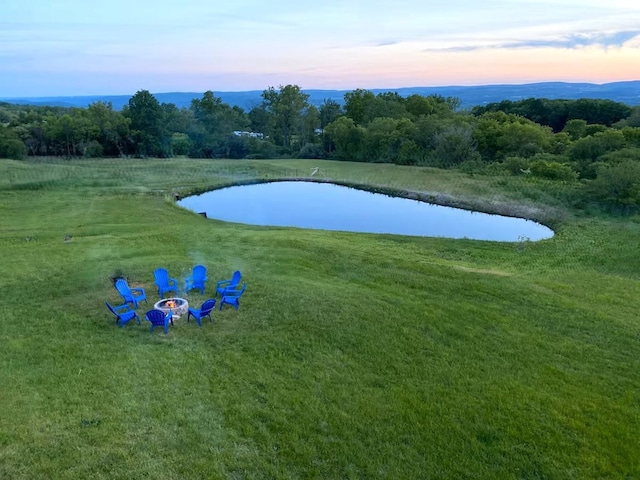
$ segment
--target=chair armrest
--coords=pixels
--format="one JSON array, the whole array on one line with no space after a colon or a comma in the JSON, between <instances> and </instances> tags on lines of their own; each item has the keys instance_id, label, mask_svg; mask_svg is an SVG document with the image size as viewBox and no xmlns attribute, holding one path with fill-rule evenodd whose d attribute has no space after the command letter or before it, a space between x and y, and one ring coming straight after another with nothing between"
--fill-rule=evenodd
<instances>
[{"instance_id":1,"label":"chair armrest","mask_svg":"<svg viewBox=\"0 0 640 480\"><path fill-rule=\"evenodd\" d=\"M129 311L131 310L127 303L122 305L112 307L115 312L116 310L116 312L120 309L126 309L124 310Z\"/></svg>"},{"instance_id":2,"label":"chair armrest","mask_svg":"<svg viewBox=\"0 0 640 480\"><path fill-rule=\"evenodd\" d=\"M136 292L140 294L144 294L144 289L140 288L130 288L131 292Z\"/></svg>"},{"instance_id":3,"label":"chair armrest","mask_svg":"<svg viewBox=\"0 0 640 480\"><path fill-rule=\"evenodd\" d=\"M234 297L238 297L242 295L246 288L247 284L248 283L244 282L240 288L232 289L226 289L222 292L222 296Z\"/></svg>"},{"instance_id":4,"label":"chair armrest","mask_svg":"<svg viewBox=\"0 0 640 480\"><path fill-rule=\"evenodd\" d=\"M169 282L170 286L172 284L175 286L177 286L177 279L173 278L169 278Z\"/></svg>"},{"instance_id":5,"label":"chair armrest","mask_svg":"<svg viewBox=\"0 0 640 480\"><path fill-rule=\"evenodd\" d=\"M237 296L244 292L240 289L225 289L222 294L224 296Z\"/></svg>"},{"instance_id":6,"label":"chair armrest","mask_svg":"<svg viewBox=\"0 0 640 480\"><path fill-rule=\"evenodd\" d=\"M221 280L216 283L216 288L218 288L224 285L230 284L231 280Z\"/></svg>"}]
</instances>

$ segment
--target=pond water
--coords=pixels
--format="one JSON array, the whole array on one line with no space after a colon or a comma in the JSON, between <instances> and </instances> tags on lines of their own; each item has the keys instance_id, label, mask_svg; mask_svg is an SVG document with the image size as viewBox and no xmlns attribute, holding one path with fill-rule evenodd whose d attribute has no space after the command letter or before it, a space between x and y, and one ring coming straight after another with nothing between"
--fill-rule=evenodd
<instances>
[{"instance_id":1,"label":"pond water","mask_svg":"<svg viewBox=\"0 0 640 480\"><path fill-rule=\"evenodd\" d=\"M373 233L502 241L540 240L552 237L554 232L545 226L529 220L475 212L365 191L329 183L294 181L279 181L259 184L228 187L185 198L177 202L183 207L196 212L206 212L207 217L225 221L256 225Z\"/></svg>"}]
</instances>

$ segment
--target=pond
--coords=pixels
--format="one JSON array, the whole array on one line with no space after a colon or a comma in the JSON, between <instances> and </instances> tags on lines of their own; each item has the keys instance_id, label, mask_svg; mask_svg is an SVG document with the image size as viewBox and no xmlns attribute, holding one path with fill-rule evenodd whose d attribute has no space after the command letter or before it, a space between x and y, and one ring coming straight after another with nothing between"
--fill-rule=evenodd
<instances>
[{"instance_id":1,"label":"pond","mask_svg":"<svg viewBox=\"0 0 640 480\"><path fill-rule=\"evenodd\" d=\"M552 237L554 232L545 226L529 220L475 212L355 189L335 184L299 181L279 181L259 184L228 187L185 198L177 203L183 207L198 213L205 212L207 217L225 221L256 225L401 235L474 239L512 242L526 240L534 241Z\"/></svg>"}]
</instances>

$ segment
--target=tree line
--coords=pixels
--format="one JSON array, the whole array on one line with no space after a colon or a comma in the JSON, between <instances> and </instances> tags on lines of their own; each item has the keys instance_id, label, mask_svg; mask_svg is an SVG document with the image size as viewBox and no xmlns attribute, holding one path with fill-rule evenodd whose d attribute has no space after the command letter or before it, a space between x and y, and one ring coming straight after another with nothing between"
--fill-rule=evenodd
<instances>
[{"instance_id":1,"label":"tree line","mask_svg":"<svg viewBox=\"0 0 640 480\"><path fill-rule=\"evenodd\" d=\"M404 97L392 92L376 94L362 88L346 93L342 105L328 99L318 106L311 105L306 94L296 84L263 90L261 103L248 110L225 104L210 91L193 100L188 108L177 108L173 103L161 103L147 90L139 90L121 111L114 110L110 103L96 102L85 108L72 108L0 104L0 158L23 158L27 156L102 157L170 157L183 155L195 158L318 158L464 169L471 172L524 175L563 182L583 182L593 197L605 205L633 212L640 206L640 108L602 99L554 100L535 98L494 103L463 111L457 98L436 95Z\"/></svg>"}]
</instances>

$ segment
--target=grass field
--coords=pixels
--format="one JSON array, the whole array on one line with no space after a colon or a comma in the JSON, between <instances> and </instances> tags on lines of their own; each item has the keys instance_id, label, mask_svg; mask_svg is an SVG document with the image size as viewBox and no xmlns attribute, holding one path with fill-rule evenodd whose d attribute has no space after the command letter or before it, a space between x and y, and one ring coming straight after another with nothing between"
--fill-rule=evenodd
<instances>
[{"instance_id":1,"label":"grass field","mask_svg":"<svg viewBox=\"0 0 640 480\"><path fill-rule=\"evenodd\" d=\"M640 478L640 217L609 218L572 211L563 206L564 188L527 179L470 176L450 171L388 165L293 160L221 161L175 160L47 160L24 162L0 160L0 247L3 253L0 280L0 479L278 478L367 479L373 478L602 479ZM539 242L501 243L244 226L204 219L173 204L172 196L240 181L303 177L318 165L328 179L421 192L495 209L523 208L555 227L555 238ZM214 294L213 284L239 268L249 284L240 308L215 311L213 323L176 322L167 335L132 322L119 329L103 302L120 303L111 278L124 274L132 285L145 288L150 301L139 308L140 315L158 299L151 272L162 265L175 277L184 278L196 262L208 266L210 282L204 296L190 291L188 301L196 305Z\"/></svg>"}]
</instances>

